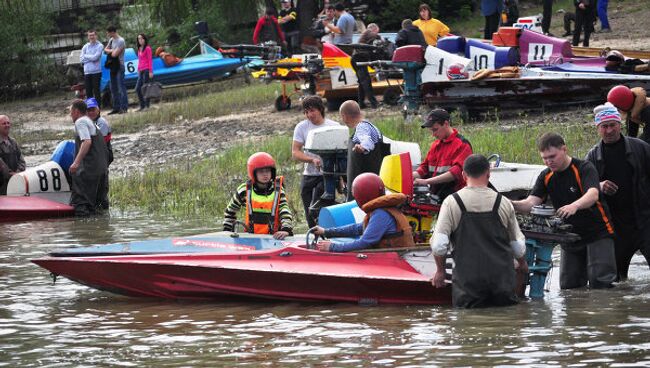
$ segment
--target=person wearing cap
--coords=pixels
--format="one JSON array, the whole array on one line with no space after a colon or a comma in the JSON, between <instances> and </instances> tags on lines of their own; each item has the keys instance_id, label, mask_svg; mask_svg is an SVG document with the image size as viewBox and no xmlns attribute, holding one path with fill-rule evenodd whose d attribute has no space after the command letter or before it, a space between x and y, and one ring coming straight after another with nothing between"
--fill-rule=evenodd
<instances>
[{"instance_id":1,"label":"person wearing cap","mask_svg":"<svg viewBox=\"0 0 650 368\"><path fill-rule=\"evenodd\" d=\"M595 107L594 111L596 128L601 139L586 155L586 159L593 164L596 168L600 182L600 188L607 204L611 211L612 221L616 230L615 245L616 263L619 281L626 280L631 259L637 250L640 250L649 265L650 263L650 145L639 139L632 137L627 137L621 134L621 116L616 107L609 103Z\"/></svg>"},{"instance_id":2,"label":"person wearing cap","mask_svg":"<svg viewBox=\"0 0 650 368\"><path fill-rule=\"evenodd\" d=\"M299 53L300 49L300 32L297 17L298 13L291 0L281 0L281 9L279 13L278 22L284 34L287 45L288 55L292 55L295 53Z\"/></svg>"},{"instance_id":3,"label":"person wearing cap","mask_svg":"<svg viewBox=\"0 0 650 368\"><path fill-rule=\"evenodd\" d=\"M434 109L427 116L421 127L428 128L435 139L425 158L413 175L417 185L430 185L432 193L439 196L441 200L465 186L465 181L462 175L463 164L466 158L473 153L470 142L455 129L450 126L450 114L445 109Z\"/></svg>"},{"instance_id":4,"label":"person wearing cap","mask_svg":"<svg viewBox=\"0 0 650 368\"><path fill-rule=\"evenodd\" d=\"M618 109L621 114L621 118L626 121L627 130L627 134L632 137L637 137L640 125L644 126L640 138L650 145L650 100L647 96L646 90L642 87L637 87L629 88L623 85L619 85L614 87L608 92L607 101L611 103Z\"/></svg>"},{"instance_id":5,"label":"person wearing cap","mask_svg":"<svg viewBox=\"0 0 650 368\"><path fill-rule=\"evenodd\" d=\"M334 7L336 18L337 18L336 25L332 22L327 20L323 20L323 26L331 32L335 34L333 43L337 45L340 44L351 44L356 23L354 17L346 11L344 5L341 3L337 3Z\"/></svg>"},{"instance_id":6,"label":"person wearing cap","mask_svg":"<svg viewBox=\"0 0 650 368\"><path fill-rule=\"evenodd\" d=\"M70 115L75 127L75 159L68 169L71 176L71 196L70 203L74 208L75 216L86 216L95 214L99 200L99 190L108 165L107 150L103 137L96 125L87 117L87 106L84 100L75 100L70 108Z\"/></svg>"},{"instance_id":7,"label":"person wearing cap","mask_svg":"<svg viewBox=\"0 0 650 368\"><path fill-rule=\"evenodd\" d=\"M105 210L109 209L109 202L108 198L109 186L109 173L108 166L113 162L114 158L111 141L112 139L112 130L109 124L105 118L101 116L101 112L99 108L99 104L95 98L89 98L86 100L87 110L87 117L90 118L99 130L102 135L107 148L107 169L101 180L98 196L97 208Z\"/></svg>"},{"instance_id":8,"label":"person wearing cap","mask_svg":"<svg viewBox=\"0 0 650 368\"><path fill-rule=\"evenodd\" d=\"M523 284L523 276L527 274L528 268L525 257L526 251L524 236L519 227L513 205L499 193L488 187L490 175L490 164L483 155L472 154L465 160L462 174L468 185L444 200L430 241L436 263L436 271L431 283L436 287L445 287L445 258L451 247L455 266L452 275L452 300L454 307L466 308L508 305L517 303L515 266L519 271L519 282ZM518 262L513 267L513 258ZM521 292L524 287L518 287Z\"/></svg>"},{"instance_id":9,"label":"person wearing cap","mask_svg":"<svg viewBox=\"0 0 650 368\"><path fill-rule=\"evenodd\" d=\"M558 216L572 226L572 232L580 236L580 241L570 244L563 244L561 248L560 277L560 289L580 288L589 285L590 288L610 288L617 276L613 237L614 229L608 209L601 196L598 172L590 161L570 157L563 137L555 133L546 133L538 139L537 145L540 155L547 168L540 173L527 199L511 202L518 213L530 213L533 206L540 205L549 197Z\"/></svg>"},{"instance_id":10,"label":"person wearing cap","mask_svg":"<svg viewBox=\"0 0 650 368\"><path fill-rule=\"evenodd\" d=\"M15 139L9 136L11 125L11 119L6 115L0 115L0 195L6 195L7 185L12 175L25 170L26 166L24 158L19 146Z\"/></svg>"},{"instance_id":11,"label":"person wearing cap","mask_svg":"<svg viewBox=\"0 0 650 368\"><path fill-rule=\"evenodd\" d=\"M320 251L339 252L346 252L371 248L398 248L415 246L411 227L406 216L397 208L406 202L407 197L403 193L386 194L384 184L381 178L373 173L363 173L355 178L352 187L354 198L359 206L366 214L363 222L326 229L318 226L313 229L314 234L324 236L328 238L361 236L357 240L344 242L336 241L327 241L319 242Z\"/></svg>"}]
</instances>

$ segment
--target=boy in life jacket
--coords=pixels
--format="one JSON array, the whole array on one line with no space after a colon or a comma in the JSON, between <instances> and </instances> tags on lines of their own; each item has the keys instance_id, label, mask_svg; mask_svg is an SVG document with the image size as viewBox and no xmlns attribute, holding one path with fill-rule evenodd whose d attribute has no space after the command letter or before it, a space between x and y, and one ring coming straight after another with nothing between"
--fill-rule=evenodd
<instances>
[{"instance_id":1,"label":"boy in life jacket","mask_svg":"<svg viewBox=\"0 0 650 368\"><path fill-rule=\"evenodd\" d=\"M373 173L363 173L356 177L352 185L353 196L360 207L367 215L362 223L326 229L317 226L313 234L322 235L328 238L337 237L354 237L361 235L360 239L344 243L324 241L319 243L320 251L345 252L371 248L384 248L413 247L414 243L411 227L406 217L397 207L406 202L406 196L400 193L394 194L385 194L385 185L379 176Z\"/></svg>"},{"instance_id":2,"label":"boy in life jacket","mask_svg":"<svg viewBox=\"0 0 650 368\"><path fill-rule=\"evenodd\" d=\"M283 176L276 177L276 165L272 156L264 152L257 152L249 157L247 164L249 180L239 186L225 210L223 231L234 231L237 220L237 212L243 207L245 211L244 224L247 232L258 234L272 234L275 239L283 239L287 236L293 235L293 217L287 202L286 196L283 186Z\"/></svg>"}]
</instances>

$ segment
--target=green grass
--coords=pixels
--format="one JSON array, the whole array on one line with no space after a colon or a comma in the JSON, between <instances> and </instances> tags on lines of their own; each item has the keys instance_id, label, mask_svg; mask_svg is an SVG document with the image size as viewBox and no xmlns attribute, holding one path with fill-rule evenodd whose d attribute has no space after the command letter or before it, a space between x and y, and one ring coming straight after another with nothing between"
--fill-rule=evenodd
<instances>
[{"instance_id":1,"label":"green grass","mask_svg":"<svg viewBox=\"0 0 650 368\"><path fill-rule=\"evenodd\" d=\"M115 119L111 122L114 133L130 133L137 132L148 126L173 124L179 119L185 119L194 120L206 117L214 117L244 111L248 108L258 107L262 104L270 104L274 101L277 89L279 88L277 84L269 84L255 83L249 86L234 88L229 90L198 95L191 98L182 98L177 101L162 105L157 109L152 109L136 114L131 114Z\"/></svg>"},{"instance_id":2,"label":"green grass","mask_svg":"<svg viewBox=\"0 0 650 368\"><path fill-rule=\"evenodd\" d=\"M285 176L288 199L300 230L305 224L299 192L299 187L302 165L292 160L290 152L291 136L287 135L252 141L230 148L219 155L198 161L179 162L170 166L148 170L143 173L111 180L111 197L114 205L122 209L137 208L147 213L166 214L179 217L212 217L217 223L222 216L223 211L237 186L246 180L246 160L253 152L262 151L270 153L278 164L278 174ZM535 139L546 131L554 131L563 135L573 155L581 158L598 139L592 125L579 123L571 124L519 124L509 127L501 126L497 120L489 123L459 125L458 129L471 142L475 152L486 154L499 153L504 161L513 162L542 164L535 146ZM400 116L395 115L375 122L385 135L395 140L417 142L425 156L433 139L428 130L421 129L418 124L406 124Z\"/></svg>"}]
</instances>

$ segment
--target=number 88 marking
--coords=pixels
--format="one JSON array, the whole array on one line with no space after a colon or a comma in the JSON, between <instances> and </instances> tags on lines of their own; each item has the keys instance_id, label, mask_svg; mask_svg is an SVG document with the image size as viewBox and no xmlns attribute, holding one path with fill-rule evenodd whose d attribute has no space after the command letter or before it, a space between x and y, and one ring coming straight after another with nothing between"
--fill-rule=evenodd
<instances>
[{"instance_id":1,"label":"number 88 marking","mask_svg":"<svg viewBox=\"0 0 650 368\"><path fill-rule=\"evenodd\" d=\"M51 170L53 191L61 191L61 176L60 171L56 168L52 168ZM40 189L43 192L47 192L49 187L47 178L47 174L44 170L40 169L36 171L36 173L39 179Z\"/></svg>"}]
</instances>

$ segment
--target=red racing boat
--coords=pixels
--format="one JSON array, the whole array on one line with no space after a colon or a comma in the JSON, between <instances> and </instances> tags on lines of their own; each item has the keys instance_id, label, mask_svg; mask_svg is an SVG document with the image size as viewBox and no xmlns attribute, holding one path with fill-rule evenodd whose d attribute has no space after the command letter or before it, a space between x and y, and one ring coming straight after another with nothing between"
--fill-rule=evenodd
<instances>
[{"instance_id":1,"label":"red racing boat","mask_svg":"<svg viewBox=\"0 0 650 368\"><path fill-rule=\"evenodd\" d=\"M381 251L373 250L360 253L329 253L292 246L281 249L220 253L95 257L50 257L32 260L36 264L58 275L94 288L128 296L194 300L209 299L219 301L251 299L282 300L317 302L348 302L364 304L424 304L435 305L451 303L451 286L441 289L434 288L429 281L435 270L435 264L429 248Z\"/></svg>"},{"instance_id":2,"label":"red racing boat","mask_svg":"<svg viewBox=\"0 0 650 368\"><path fill-rule=\"evenodd\" d=\"M9 222L30 220L70 216L74 215L74 209L72 206L47 199L34 196L0 196L0 223L5 222Z\"/></svg>"}]
</instances>

